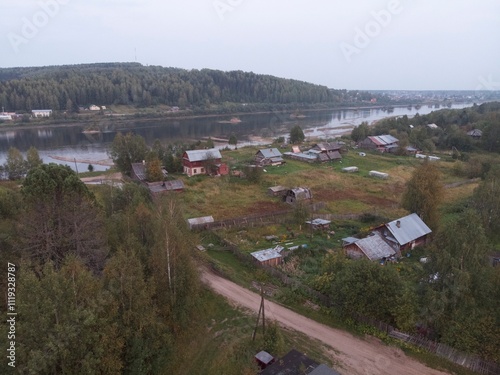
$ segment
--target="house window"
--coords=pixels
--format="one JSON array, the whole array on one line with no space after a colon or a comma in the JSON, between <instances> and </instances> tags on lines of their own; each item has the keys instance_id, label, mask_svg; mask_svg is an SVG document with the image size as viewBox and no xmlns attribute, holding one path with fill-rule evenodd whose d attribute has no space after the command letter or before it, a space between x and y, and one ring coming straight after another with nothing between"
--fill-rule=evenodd
<instances>
[{"instance_id":1,"label":"house window","mask_svg":"<svg viewBox=\"0 0 500 375\"><path fill-rule=\"evenodd\" d=\"M193 174L197 174L197 169L193 169Z\"/></svg>"},{"instance_id":2,"label":"house window","mask_svg":"<svg viewBox=\"0 0 500 375\"><path fill-rule=\"evenodd\" d=\"M205 168L201 168L201 173L205 173Z\"/></svg>"}]
</instances>

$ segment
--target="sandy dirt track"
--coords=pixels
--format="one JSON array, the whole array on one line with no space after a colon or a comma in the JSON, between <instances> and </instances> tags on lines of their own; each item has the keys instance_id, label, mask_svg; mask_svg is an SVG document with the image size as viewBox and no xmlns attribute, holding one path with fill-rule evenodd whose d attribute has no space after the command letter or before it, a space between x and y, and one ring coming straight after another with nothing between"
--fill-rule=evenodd
<instances>
[{"instance_id":1,"label":"sandy dirt track","mask_svg":"<svg viewBox=\"0 0 500 375\"><path fill-rule=\"evenodd\" d=\"M341 364L335 369L342 375L442 375L448 374L432 369L405 355L400 349L388 346L382 343L378 339L372 338L365 340L356 337L346 332L326 326L303 316L275 303L266 300L265 307L266 319L274 320L287 328L295 330L321 342L332 349L328 351L332 356L333 362ZM217 293L225 297L232 303L257 313L260 305L260 296L232 282L204 270L201 275L202 281L208 285Z\"/></svg>"}]
</instances>

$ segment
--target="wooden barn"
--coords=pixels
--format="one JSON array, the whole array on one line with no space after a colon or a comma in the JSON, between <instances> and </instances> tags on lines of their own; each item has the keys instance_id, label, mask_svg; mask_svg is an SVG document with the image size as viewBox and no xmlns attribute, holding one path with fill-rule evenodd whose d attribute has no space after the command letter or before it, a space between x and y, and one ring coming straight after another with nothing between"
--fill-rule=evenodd
<instances>
[{"instance_id":1,"label":"wooden barn","mask_svg":"<svg viewBox=\"0 0 500 375\"><path fill-rule=\"evenodd\" d=\"M396 151L399 147L399 140L391 135L382 135L378 136L370 136L366 138L366 139L359 143L359 147L362 148L376 150L382 152L392 152Z\"/></svg>"}]
</instances>

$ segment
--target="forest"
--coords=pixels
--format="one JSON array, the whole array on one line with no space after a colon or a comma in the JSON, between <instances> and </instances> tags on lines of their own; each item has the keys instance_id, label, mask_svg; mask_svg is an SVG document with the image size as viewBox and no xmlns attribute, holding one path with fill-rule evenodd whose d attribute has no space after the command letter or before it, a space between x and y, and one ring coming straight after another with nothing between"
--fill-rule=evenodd
<instances>
[{"instance_id":1,"label":"forest","mask_svg":"<svg viewBox=\"0 0 500 375\"><path fill-rule=\"evenodd\" d=\"M181 348L174 343L198 326L191 321L203 308L197 273L188 250L191 244L184 232L178 203L171 200L153 202L147 191L136 184L127 184L121 189L88 189L68 166L39 164L29 169L20 190L12 182L0 185L0 256L2 264L15 266L11 271L15 278L17 324L14 338L16 343L16 373L36 374L128 374L175 373L173 358ZM6 292L6 276L0 285L3 296ZM7 337L5 322L1 327L3 337ZM2 298L1 310L6 311L6 299ZM1 366L8 366L4 359Z\"/></svg>"},{"instance_id":2,"label":"forest","mask_svg":"<svg viewBox=\"0 0 500 375\"><path fill-rule=\"evenodd\" d=\"M330 106L369 102L375 95L365 92L327 89L327 87L290 79L279 78L272 76L240 71L226 72L208 69L196 70L188 70L155 66L144 66L138 63L110 63L98 64L20 68L0 68L0 105L9 111L23 112L42 108L72 112L77 112L81 106L85 107L93 104L106 106L115 104L147 107L161 104L171 106L177 106L183 109L208 109L213 105L226 103L253 104L257 103L283 105L297 103L316 105L323 103ZM381 93L375 96L382 100L385 96Z\"/></svg>"}]
</instances>

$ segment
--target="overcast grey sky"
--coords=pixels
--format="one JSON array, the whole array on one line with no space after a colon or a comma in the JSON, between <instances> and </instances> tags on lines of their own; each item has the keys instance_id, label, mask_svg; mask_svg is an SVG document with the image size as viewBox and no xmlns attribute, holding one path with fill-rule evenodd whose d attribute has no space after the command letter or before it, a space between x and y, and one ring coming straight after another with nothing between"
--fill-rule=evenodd
<instances>
[{"instance_id":1,"label":"overcast grey sky","mask_svg":"<svg viewBox=\"0 0 500 375\"><path fill-rule=\"evenodd\" d=\"M0 67L53 65L104 62L125 62L136 61L145 64L197 69L243 70L318 83L333 88L362 89L500 89L500 0L494 0L263 0L0 0Z\"/></svg>"}]
</instances>

